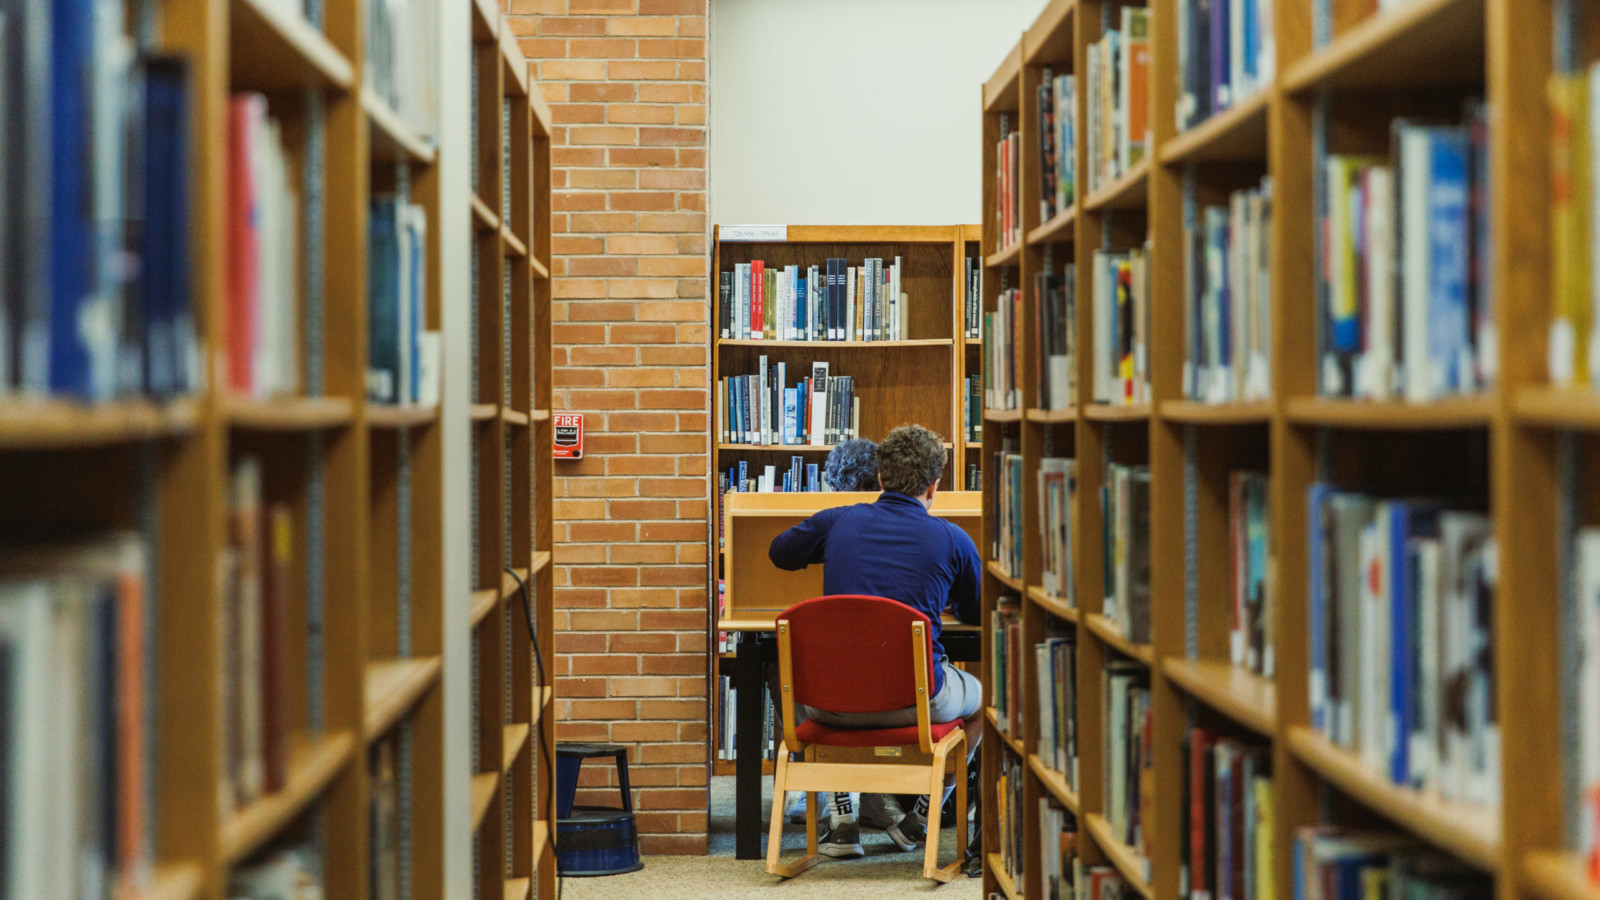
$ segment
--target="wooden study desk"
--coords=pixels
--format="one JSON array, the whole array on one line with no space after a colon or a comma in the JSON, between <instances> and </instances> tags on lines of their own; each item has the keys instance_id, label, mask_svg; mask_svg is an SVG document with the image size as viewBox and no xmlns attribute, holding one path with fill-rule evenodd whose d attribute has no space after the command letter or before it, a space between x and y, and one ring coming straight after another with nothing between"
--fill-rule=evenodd
<instances>
[{"instance_id":1,"label":"wooden study desk","mask_svg":"<svg viewBox=\"0 0 1600 900\"><path fill-rule=\"evenodd\" d=\"M723 544L724 605L716 630L734 633L736 648L731 677L737 691L736 802L736 858L761 859L761 837L765 830L766 812L761 807L763 701L766 690L762 664L776 659L775 622L778 613L803 600L822 595L822 566L816 565L793 573L773 566L767 554L773 537L822 509L877 500L878 493L733 493L724 498ZM961 526L978 544L981 526L981 494L977 492L942 492L936 495L931 512ZM974 663L981 658L980 627L962 624L947 612L942 617L942 643L951 660Z\"/></svg>"}]
</instances>

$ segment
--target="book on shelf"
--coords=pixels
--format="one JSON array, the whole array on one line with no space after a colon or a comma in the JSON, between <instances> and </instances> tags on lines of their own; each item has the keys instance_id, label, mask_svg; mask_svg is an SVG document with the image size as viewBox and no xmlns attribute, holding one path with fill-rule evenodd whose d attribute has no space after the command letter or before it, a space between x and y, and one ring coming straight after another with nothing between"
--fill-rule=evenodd
<instances>
[{"instance_id":1,"label":"book on shelf","mask_svg":"<svg viewBox=\"0 0 1600 900\"><path fill-rule=\"evenodd\" d=\"M1176 107L1178 132L1198 126L1211 117L1250 99L1273 82L1277 65L1272 0L1180 0L1176 3L1178 64L1177 69L1179 97Z\"/></svg>"},{"instance_id":2,"label":"book on shelf","mask_svg":"<svg viewBox=\"0 0 1600 900\"><path fill-rule=\"evenodd\" d=\"M982 440L983 402L982 385L982 375L968 375L963 378L963 432L967 442L978 442Z\"/></svg>"},{"instance_id":3,"label":"book on shelf","mask_svg":"<svg viewBox=\"0 0 1600 900\"><path fill-rule=\"evenodd\" d=\"M219 807L224 817L287 784L288 729L287 661L294 534L293 514L288 504L264 502L260 460L245 456L234 463L229 479L229 539L218 561L224 605L220 617L220 677L222 780L219 785Z\"/></svg>"},{"instance_id":4,"label":"book on shelf","mask_svg":"<svg viewBox=\"0 0 1600 900\"><path fill-rule=\"evenodd\" d=\"M1188 399L1214 403L1270 399L1270 257L1271 177L1265 176L1259 187L1232 192L1227 205L1207 206L1199 210L1195 228L1185 228L1186 342L1184 393Z\"/></svg>"},{"instance_id":5,"label":"book on shelf","mask_svg":"<svg viewBox=\"0 0 1600 900\"><path fill-rule=\"evenodd\" d=\"M1013 594L1003 592L991 614L991 698L995 711L998 727L1010 737L1018 738L1022 736L1021 632L1021 613L1020 598Z\"/></svg>"},{"instance_id":6,"label":"book on shelf","mask_svg":"<svg viewBox=\"0 0 1600 900\"><path fill-rule=\"evenodd\" d=\"M1149 271L1149 243L1145 247L1121 253L1095 250L1093 260L1094 402L1127 407L1147 403L1150 398L1148 354L1150 294Z\"/></svg>"},{"instance_id":7,"label":"book on shelf","mask_svg":"<svg viewBox=\"0 0 1600 900\"><path fill-rule=\"evenodd\" d=\"M1089 192L1093 193L1110 185L1142 161L1150 147L1149 80L1151 46L1149 9L1125 5L1120 10L1117 28L1106 30L1099 41L1088 46L1086 67L1088 120L1086 124Z\"/></svg>"},{"instance_id":8,"label":"book on shelf","mask_svg":"<svg viewBox=\"0 0 1600 900\"><path fill-rule=\"evenodd\" d=\"M1551 382L1561 387L1577 384L1600 385L1600 315L1600 279L1594 278L1596 253L1600 248L1600 192L1595 191L1597 132L1600 127L1600 109L1596 109L1595 98L1600 95L1600 63L1583 70L1553 73L1549 82L1551 175L1550 194L1551 218L1552 312L1548 349L1548 368Z\"/></svg>"},{"instance_id":9,"label":"book on shelf","mask_svg":"<svg viewBox=\"0 0 1600 900\"><path fill-rule=\"evenodd\" d=\"M860 400L855 394L854 376L830 374L828 362L813 362L807 376L799 378L791 388L786 362L780 361L769 365L768 357L760 356L755 374L723 377L717 385L717 403L720 418L719 435L722 443L747 444L828 446L859 437Z\"/></svg>"},{"instance_id":10,"label":"book on shelf","mask_svg":"<svg viewBox=\"0 0 1600 900\"><path fill-rule=\"evenodd\" d=\"M1062 629L1060 633L1051 634L1043 641L1035 645L1036 676L1038 681L1038 696L1039 734L1037 750L1040 761L1061 775L1070 788L1078 788L1078 765L1076 679L1076 634L1070 629Z\"/></svg>"},{"instance_id":11,"label":"book on shelf","mask_svg":"<svg viewBox=\"0 0 1600 900\"><path fill-rule=\"evenodd\" d=\"M982 338L983 312L983 258L967 255L964 261L964 275L962 284L964 317L964 337L971 339Z\"/></svg>"},{"instance_id":12,"label":"book on shelf","mask_svg":"<svg viewBox=\"0 0 1600 900\"><path fill-rule=\"evenodd\" d=\"M267 98L259 93L234 94L229 103L226 224L225 387L241 395L261 397L300 392L300 323L302 316L300 268L301 204L297 180L291 177L291 160L280 123L270 114Z\"/></svg>"},{"instance_id":13,"label":"book on shelf","mask_svg":"<svg viewBox=\"0 0 1600 900\"><path fill-rule=\"evenodd\" d=\"M719 691L717 701L717 760L737 761L738 735L738 692L730 676L719 676ZM765 737L762 743L763 759L775 759L779 741L778 712L769 694L763 686L760 690L763 706L762 733Z\"/></svg>"},{"instance_id":14,"label":"book on shelf","mask_svg":"<svg viewBox=\"0 0 1600 900\"><path fill-rule=\"evenodd\" d=\"M325 896L321 873L325 863L315 844L307 842L287 844L260 854L229 872L226 896L231 900L321 900Z\"/></svg>"},{"instance_id":15,"label":"book on shelf","mask_svg":"<svg viewBox=\"0 0 1600 900\"><path fill-rule=\"evenodd\" d=\"M883 258L865 258L861 265L852 265L847 258L827 258L822 265L770 267L762 260L734 264L732 270L718 273L719 333L723 339L802 341L880 341L909 339L911 298L905 289L903 257L896 256L886 264Z\"/></svg>"},{"instance_id":16,"label":"book on shelf","mask_svg":"<svg viewBox=\"0 0 1600 900\"><path fill-rule=\"evenodd\" d=\"M1148 644L1150 640L1150 473L1148 466L1132 466L1113 463L1108 465L1106 482L1101 489L1105 562L1104 614L1124 637L1135 644Z\"/></svg>"},{"instance_id":17,"label":"book on shelf","mask_svg":"<svg viewBox=\"0 0 1600 900\"><path fill-rule=\"evenodd\" d=\"M146 729L153 684L147 662L155 650L147 643L147 544L138 533L117 532L50 544L12 547L0 552L0 753L7 762L0 770L0 790L4 795L5 864L0 869L0 892L9 897L88 897L148 889L154 856L153 799L147 792L155 763L154 736Z\"/></svg>"},{"instance_id":18,"label":"book on shelf","mask_svg":"<svg viewBox=\"0 0 1600 900\"><path fill-rule=\"evenodd\" d=\"M1106 724L1104 781L1105 813L1114 839L1128 846L1137 855L1144 870L1140 877L1148 883L1150 852L1149 840L1153 809L1154 766L1151 703L1148 670L1135 662L1117 661L1106 664L1104 690Z\"/></svg>"},{"instance_id":19,"label":"book on shelf","mask_svg":"<svg viewBox=\"0 0 1600 900\"><path fill-rule=\"evenodd\" d=\"M1020 132L1012 130L998 142L996 149L996 216L995 223L997 238L995 252L1003 252L1022 242L1022 194L1023 188L1020 177Z\"/></svg>"},{"instance_id":20,"label":"book on shelf","mask_svg":"<svg viewBox=\"0 0 1600 900\"><path fill-rule=\"evenodd\" d=\"M1040 846L1039 866L1045 894L1049 900L1076 900L1077 895L1074 877L1079 865L1078 842L1078 825L1076 816L1058 804L1052 797L1046 796L1039 800Z\"/></svg>"},{"instance_id":21,"label":"book on shelf","mask_svg":"<svg viewBox=\"0 0 1600 900\"><path fill-rule=\"evenodd\" d=\"M1045 224L1071 207L1076 202L1076 80L1073 74L1057 75L1046 66L1038 93L1040 121L1041 199L1041 222Z\"/></svg>"},{"instance_id":22,"label":"book on shelf","mask_svg":"<svg viewBox=\"0 0 1600 900\"><path fill-rule=\"evenodd\" d=\"M364 55L365 83L394 110L406 127L423 139L431 139L436 129L438 110L437 81L437 6L435 0L373 0L363 5L365 50Z\"/></svg>"},{"instance_id":23,"label":"book on shelf","mask_svg":"<svg viewBox=\"0 0 1600 900\"><path fill-rule=\"evenodd\" d=\"M1295 834L1294 900L1313 900L1325 897L1399 897L1423 900L1487 900L1495 895L1492 875L1426 849L1408 836L1377 832L1357 832L1333 826L1314 826L1298 829Z\"/></svg>"},{"instance_id":24,"label":"book on shelf","mask_svg":"<svg viewBox=\"0 0 1600 900\"><path fill-rule=\"evenodd\" d=\"M791 456L788 465L780 470L775 464L768 465L752 464L747 460L740 460L730 466L726 472L719 472L719 501L718 514L721 515L721 494L732 492L760 492L764 493L789 492L818 492L832 489L821 476L818 463L806 463L801 456Z\"/></svg>"},{"instance_id":25,"label":"book on shelf","mask_svg":"<svg viewBox=\"0 0 1600 900\"><path fill-rule=\"evenodd\" d=\"M61 3L11 4L0 27L0 109L5 113L6 133L0 140L0 163L8 174L0 197L0 395L57 396L95 403L139 396L166 397L198 390L203 370L192 306L191 95L189 66L183 59L137 53L121 4L105 0L74 0Z\"/></svg>"},{"instance_id":26,"label":"book on shelf","mask_svg":"<svg viewBox=\"0 0 1600 900\"><path fill-rule=\"evenodd\" d=\"M1022 344L1022 291L1012 288L1000 291L995 311L984 313L983 348L984 407L988 409L1019 409L1021 404L1019 373Z\"/></svg>"},{"instance_id":27,"label":"book on shelf","mask_svg":"<svg viewBox=\"0 0 1600 900\"><path fill-rule=\"evenodd\" d=\"M1578 788L1577 806L1579 810L1577 834L1572 835L1575 850L1584 856L1590 883L1600 883L1600 529L1592 526L1579 529L1572 550L1576 568L1575 579L1577 621L1573 623L1578 633L1579 659L1575 697L1578 706L1567 713L1574 717L1577 737L1577 758L1573 763L1577 778L1571 780Z\"/></svg>"},{"instance_id":28,"label":"book on shelf","mask_svg":"<svg viewBox=\"0 0 1600 900\"><path fill-rule=\"evenodd\" d=\"M1076 523L1075 509L1076 479L1075 459L1059 457L1045 457L1040 460L1038 476L1041 571L1041 586L1046 594L1065 601L1068 606L1077 607L1071 545Z\"/></svg>"},{"instance_id":29,"label":"book on shelf","mask_svg":"<svg viewBox=\"0 0 1600 900\"><path fill-rule=\"evenodd\" d=\"M428 222L425 208L391 194L374 196L369 204L368 265L368 365L366 380L368 400L385 404L437 404L439 396L439 333L426 329L427 249Z\"/></svg>"},{"instance_id":30,"label":"book on shelf","mask_svg":"<svg viewBox=\"0 0 1600 900\"><path fill-rule=\"evenodd\" d=\"M1269 679L1274 676L1274 585L1269 574L1272 568L1268 542L1270 531L1269 478L1265 472L1235 471L1229 475L1230 583L1232 595L1230 637L1230 663Z\"/></svg>"},{"instance_id":31,"label":"book on shelf","mask_svg":"<svg viewBox=\"0 0 1600 900\"><path fill-rule=\"evenodd\" d=\"M1077 400L1076 367L1076 293L1077 289L1076 266L1070 263L1064 266L1060 275L1048 271L1037 273L1036 280L1035 360L1036 364L1037 408L1047 410L1069 410L1075 407Z\"/></svg>"},{"instance_id":32,"label":"book on shelf","mask_svg":"<svg viewBox=\"0 0 1600 900\"><path fill-rule=\"evenodd\" d=\"M971 491L982 491L982 483L981 470L977 463L969 463L967 468L966 479L966 490Z\"/></svg>"},{"instance_id":33,"label":"book on shelf","mask_svg":"<svg viewBox=\"0 0 1600 900\"><path fill-rule=\"evenodd\" d=\"M1341 490L1320 482L1310 488L1310 697L1313 728L1356 754L1367 767L1401 786L1432 791L1453 802L1492 808L1499 804L1500 743L1493 670L1493 614L1497 560L1490 520L1480 512L1451 508L1443 501L1420 498L1388 498Z\"/></svg>"},{"instance_id":34,"label":"book on shelf","mask_svg":"<svg viewBox=\"0 0 1600 900\"><path fill-rule=\"evenodd\" d=\"M1009 446L1013 442L1006 440L1007 447L995 454L996 487L993 512L994 532L992 558L1008 577L1021 579L1023 571L1023 456Z\"/></svg>"},{"instance_id":35,"label":"book on shelf","mask_svg":"<svg viewBox=\"0 0 1600 900\"><path fill-rule=\"evenodd\" d=\"M1275 896L1274 820L1270 746L1248 743L1198 727L1191 727L1183 739L1184 836L1180 844L1180 883L1186 885L1189 900L1213 898L1270 898Z\"/></svg>"},{"instance_id":36,"label":"book on shelf","mask_svg":"<svg viewBox=\"0 0 1600 900\"><path fill-rule=\"evenodd\" d=\"M401 803L397 765L397 737L390 737L377 742L368 754L369 816L369 880L371 900L400 900L401 866Z\"/></svg>"},{"instance_id":37,"label":"book on shelf","mask_svg":"<svg viewBox=\"0 0 1600 900\"><path fill-rule=\"evenodd\" d=\"M1001 866L1014 884L1020 886L1023 882L1026 848L1025 840L1024 763L1022 759L1008 753L1003 755L1000 767L1001 773L996 792Z\"/></svg>"},{"instance_id":38,"label":"book on shelf","mask_svg":"<svg viewBox=\"0 0 1600 900\"><path fill-rule=\"evenodd\" d=\"M1390 156L1329 155L1322 172L1330 201L1320 226L1326 240L1322 272L1317 286L1319 317L1319 391L1324 396L1419 402L1482 391L1493 383L1496 347L1487 282L1479 275L1488 271L1486 126L1482 104L1470 101L1462 124L1439 125L1401 119L1393 124ZM1551 343L1552 380L1577 371L1557 364L1577 361L1562 354L1559 316Z\"/></svg>"}]
</instances>

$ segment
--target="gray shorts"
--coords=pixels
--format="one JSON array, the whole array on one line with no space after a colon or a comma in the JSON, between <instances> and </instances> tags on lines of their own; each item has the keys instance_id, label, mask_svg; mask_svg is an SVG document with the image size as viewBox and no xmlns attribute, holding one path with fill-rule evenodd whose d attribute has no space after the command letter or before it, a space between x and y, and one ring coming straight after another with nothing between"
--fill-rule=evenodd
<instances>
[{"instance_id":1,"label":"gray shorts","mask_svg":"<svg viewBox=\"0 0 1600 900\"><path fill-rule=\"evenodd\" d=\"M981 684L975 676L954 667L945 657L941 662L943 670L943 685L930 702L930 718L932 723L937 724L965 719L977 713L981 704ZM917 724L915 707L907 707L886 712L870 713L835 713L810 707L804 707L805 716L827 726L839 728L880 728L911 727Z\"/></svg>"}]
</instances>

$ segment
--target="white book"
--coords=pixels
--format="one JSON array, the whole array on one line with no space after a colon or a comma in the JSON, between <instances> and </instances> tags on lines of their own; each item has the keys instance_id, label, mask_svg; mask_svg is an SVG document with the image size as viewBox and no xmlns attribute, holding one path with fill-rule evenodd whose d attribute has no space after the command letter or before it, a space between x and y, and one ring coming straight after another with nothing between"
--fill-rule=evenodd
<instances>
[{"instance_id":1,"label":"white book","mask_svg":"<svg viewBox=\"0 0 1600 900\"><path fill-rule=\"evenodd\" d=\"M1247 83L1244 58L1246 49L1244 40L1245 8L1248 0L1226 0L1230 3L1229 14L1229 66L1232 104L1241 103L1251 90L1251 85Z\"/></svg>"},{"instance_id":2,"label":"white book","mask_svg":"<svg viewBox=\"0 0 1600 900\"><path fill-rule=\"evenodd\" d=\"M859 336L856 329L856 315L857 307L856 300L857 268L853 266L847 266L846 275L846 293L844 333L844 339L848 341L858 340Z\"/></svg>"},{"instance_id":3,"label":"white book","mask_svg":"<svg viewBox=\"0 0 1600 900\"><path fill-rule=\"evenodd\" d=\"M772 443L770 424L769 377L768 360L765 354L759 357L757 386L754 394L756 401L756 442L763 445Z\"/></svg>"},{"instance_id":4,"label":"white book","mask_svg":"<svg viewBox=\"0 0 1600 900\"><path fill-rule=\"evenodd\" d=\"M1394 271L1395 249L1393 180L1391 170L1386 166L1377 166L1368 171L1365 230L1368 258L1366 271L1367 319L1367 338L1360 365L1362 370L1358 375L1358 395L1374 399L1391 399L1394 393L1395 343L1395 289Z\"/></svg>"},{"instance_id":5,"label":"white book","mask_svg":"<svg viewBox=\"0 0 1600 900\"><path fill-rule=\"evenodd\" d=\"M775 492L776 478L776 469L775 465L765 465L763 473L761 477L761 492Z\"/></svg>"},{"instance_id":6,"label":"white book","mask_svg":"<svg viewBox=\"0 0 1600 900\"><path fill-rule=\"evenodd\" d=\"M826 433L828 401L828 377L829 363L824 361L812 363L812 395L810 433L810 445L821 446L826 443Z\"/></svg>"},{"instance_id":7,"label":"white book","mask_svg":"<svg viewBox=\"0 0 1600 900\"><path fill-rule=\"evenodd\" d=\"M1418 680L1420 687L1413 702L1417 705L1418 728L1411 729L1407 757L1411 787L1421 789L1438 787L1437 754L1440 724L1440 662L1439 658L1441 590L1440 576L1441 548L1438 539L1414 540L1417 580L1416 621L1413 626L1417 628L1416 643L1420 657L1413 662L1420 676Z\"/></svg>"},{"instance_id":8,"label":"white book","mask_svg":"<svg viewBox=\"0 0 1600 900\"><path fill-rule=\"evenodd\" d=\"M1105 403L1110 401L1113 393L1111 383L1114 364L1112 357L1111 319L1114 314L1114 290L1113 277L1108 273L1107 256L1103 251L1096 251L1092 268L1094 300L1093 320L1094 328L1094 373L1093 398L1095 402Z\"/></svg>"},{"instance_id":9,"label":"white book","mask_svg":"<svg viewBox=\"0 0 1600 900\"><path fill-rule=\"evenodd\" d=\"M1400 156L1399 195L1401 228L1398 261L1401 266L1401 306L1404 390L1406 401L1420 402L1430 399L1429 337L1431 274L1431 246L1429 201L1431 140L1427 132L1420 127L1401 125L1398 130Z\"/></svg>"},{"instance_id":10,"label":"white book","mask_svg":"<svg viewBox=\"0 0 1600 900\"><path fill-rule=\"evenodd\" d=\"M50 637L53 616L49 585L43 580L0 581L0 644L7 648L10 669L7 680L10 692L5 702L8 730L13 736L13 755L7 760L5 821L10 843L5 884L7 897L60 897L54 879L69 866L60 864L59 850L65 845L56 843L53 819L66 810L52 783L57 748L49 729L53 715Z\"/></svg>"},{"instance_id":11,"label":"white book","mask_svg":"<svg viewBox=\"0 0 1600 900\"><path fill-rule=\"evenodd\" d=\"M1600 62L1589 68L1588 101L1589 157L1588 163L1592 181L1600 171L1600 94ZM1590 334L1574 336L1579 340L1586 339L1591 383L1600 386L1600 278L1590 274L1591 305ZM1587 231L1590 244L1591 266L1600 258L1600 223L1600 191L1589 191L1590 223ZM1574 127L1585 127L1585 123L1574 123ZM1585 161L1574 161L1574 165L1581 165Z\"/></svg>"},{"instance_id":12,"label":"white book","mask_svg":"<svg viewBox=\"0 0 1600 900\"><path fill-rule=\"evenodd\" d=\"M1581 530L1577 537L1576 553L1578 570L1577 594L1579 642L1582 647L1578 686L1578 779L1582 809L1578 851L1591 853L1600 841L1600 528L1589 527Z\"/></svg>"}]
</instances>

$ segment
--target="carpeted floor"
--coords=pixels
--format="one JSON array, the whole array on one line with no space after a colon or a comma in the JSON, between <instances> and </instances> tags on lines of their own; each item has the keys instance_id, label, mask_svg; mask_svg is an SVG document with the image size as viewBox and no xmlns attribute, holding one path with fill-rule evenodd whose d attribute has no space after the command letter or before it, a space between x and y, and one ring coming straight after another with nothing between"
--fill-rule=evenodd
<instances>
[{"instance_id":1,"label":"carpeted floor","mask_svg":"<svg viewBox=\"0 0 1600 900\"><path fill-rule=\"evenodd\" d=\"M860 860L822 862L795 879L786 882L765 872L764 860L734 860L734 780L730 776L712 779L709 857L646 857L643 871L619 876L567 879L563 886L563 900L696 900L770 895L788 900L907 897L930 894L941 900L976 900L981 897L981 879L959 878L943 887L921 876L922 852L902 853L882 832L863 830L862 837L867 856ZM786 859L803 852L804 838L799 825L789 825L785 833ZM954 833L947 829L942 845L944 862L954 858ZM763 812L770 809L770 778L764 786Z\"/></svg>"}]
</instances>

